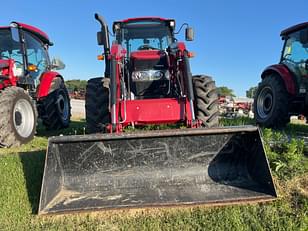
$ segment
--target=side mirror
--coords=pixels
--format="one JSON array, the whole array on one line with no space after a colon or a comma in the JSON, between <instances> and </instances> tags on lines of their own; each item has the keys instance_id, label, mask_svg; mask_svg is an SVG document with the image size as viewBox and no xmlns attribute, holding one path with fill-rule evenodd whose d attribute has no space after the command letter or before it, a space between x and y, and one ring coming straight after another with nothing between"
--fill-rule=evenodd
<instances>
[{"instance_id":1,"label":"side mirror","mask_svg":"<svg viewBox=\"0 0 308 231\"><path fill-rule=\"evenodd\" d=\"M14 41L19 43L20 41L19 30L16 26L12 25L11 28L11 34L12 38Z\"/></svg>"},{"instance_id":2,"label":"side mirror","mask_svg":"<svg viewBox=\"0 0 308 231\"><path fill-rule=\"evenodd\" d=\"M103 32L102 31L98 31L100 32L97 32L97 41L98 45L105 45Z\"/></svg>"},{"instance_id":3,"label":"side mirror","mask_svg":"<svg viewBox=\"0 0 308 231\"><path fill-rule=\"evenodd\" d=\"M54 58L52 61L51 66L52 64L52 69L57 70L63 70L65 68L65 64L59 59L58 58Z\"/></svg>"},{"instance_id":4,"label":"side mirror","mask_svg":"<svg viewBox=\"0 0 308 231\"><path fill-rule=\"evenodd\" d=\"M185 40L188 41L193 41L194 39L194 31L192 27L187 27L185 31Z\"/></svg>"}]
</instances>

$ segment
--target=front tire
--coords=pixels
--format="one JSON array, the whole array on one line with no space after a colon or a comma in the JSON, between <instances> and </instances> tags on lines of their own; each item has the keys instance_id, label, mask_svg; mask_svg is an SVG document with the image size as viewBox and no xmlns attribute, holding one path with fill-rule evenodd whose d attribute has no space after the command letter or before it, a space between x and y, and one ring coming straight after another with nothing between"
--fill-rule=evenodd
<instances>
[{"instance_id":1,"label":"front tire","mask_svg":"<svg viewBox=\"0 0 308 231\"><path fill-rule=\"evenodd\" d=\"M46 97L39 101L39 107L40 117L42 120L44 126L49 130L55 130L68 127L70 122L71 112L71 108L69 95L63 81L61 80L59 87L49 94Z\"/></svg>"},{"instance_id":2,"label":"front tire","mask_svg":"<svg viewBox=\"0 0 308 231\"><path fill-rule=\"evenodd\" d=\"M36 130L37 118L37 112L34 104L32 99L26 91L21 88L17 87L9 87L4 90L0 92L0 146L8 147L17 146L27 143L33 139Z\"/></svg>"},{"instance_id":3,"label":"front tire","mask_svg":"<svg viewBox=\"0 0 308 231\"><path fill-rule=\"evenodd\" d=\"M285 126L290 120L288 112L288 94L285 87L283 82L279 76L275 75L270 75L265 77L259 85L256 94L254 101L254 111L256 123L266 127L277 128L281 128Z\"/></svg>"},{"instance_id":4,"label":"front tire","mask_svg":"<svg viewBox=\"0 0 308 231\"><path fill-rule=\"evenodd\" d=\"M100 78L94 78L89 80L87 84L86 91L86 100L85 104L86 110L86 127L88 133L94 133L105 132L106 125L110 123L109 99L109 88L110 78L104 78L98 77Z\"/></svg>"},{"instance_id":5,"label":"front tire","mask_svg":"<svg viewBox=\"0 0 308 231\"><path fill-rule=\"evenodd\" d=\"M216 87L214 82L211 77L202 75L198 75L200 76L193 76L193 82L195 102L195 110L196 118L202 121L202 125L209 128L218 126L219 123L218 118L219 114L218 103L218 99Z\"/></svg>"}]
</instances>

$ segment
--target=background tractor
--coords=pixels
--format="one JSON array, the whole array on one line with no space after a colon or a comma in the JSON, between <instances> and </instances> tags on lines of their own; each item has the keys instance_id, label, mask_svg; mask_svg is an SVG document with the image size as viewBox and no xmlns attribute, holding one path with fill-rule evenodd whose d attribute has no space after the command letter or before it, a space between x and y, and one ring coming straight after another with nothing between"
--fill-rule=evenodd
<instances>
[{"instance_id":1,"label":"background tractor","mask_svg":"<svg viewBox=\"0 0 308 231\"><path fill-rule=\"evenodd\" d=\"M278 128L285 126L290 120L290 115L304 115L308 118L308 21L291 27L282 31L281 36L284 41L284 44L279 64L268 66L261 75L262 81L259 85L255 96L254 105L254 112L257 123L264 126Z\"/></svg>"},{"instance_id":2,"label":"background tractor","mask_svg":"<svg viewBox=\"0 0 308 231\"><path fill-rule=\"evenodd\" d=\"M86 95L86 122L89 135L53 137L49 139L39 210L40 214L96 209L123 208L137 207L226 203L242 201L260 201L274 199L276 194L257 127L218 128L218 100L213 78L203 75L191 75L189 59L193 55L187 49L184 43L176 40L175 20L153 17L131 18L113 23L114 40L111 47L109 41L110 32L104 19L96 13L95 17L101 25L101 30L97 35L99 45L104 45L105 76L88 80ZM179 124L187 128L128 132L123 129L128 126L140 126L154 124ZM193 41L193 30L186 25L186 40Z\"/></svg>"},{"instance_id":3,"label":"background tractor","mask_svg":"<svg viewBox=\"0 0 308 231\"><path fill-rule=\"evenodd\" d=\"M6 27L0 27L0 129L0 145L8 147L15 146L29 142L33 137L36 131L37 117L41 118L43 123L47 129L57 129L68 126L70 121L70 102L67 90L62 75L52 70L57 69L64 69L64 64L58 59L54 59L51 63L48 54L48 49L52 44L46 34L37 28L21 23L14 22Z\"/></svg>"}]
</instances>

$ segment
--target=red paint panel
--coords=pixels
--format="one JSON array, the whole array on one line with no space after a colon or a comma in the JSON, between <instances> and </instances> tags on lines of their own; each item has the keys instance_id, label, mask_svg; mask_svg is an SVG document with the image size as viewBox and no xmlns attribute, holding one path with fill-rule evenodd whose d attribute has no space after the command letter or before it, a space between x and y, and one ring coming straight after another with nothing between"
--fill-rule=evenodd
<instances>
[{"instance_id":1,"label":"red paint panel","mask_svg":"<svg viewBox=\"0 0 308 231\"><path fill-rule=\"evenodd\" d=\"M126 101L126 120L123 125L125 126L132 122L136 124L151 124L174 123L185 119L185 101L180 101L176 99L170 98L165 99L157 99L135 100L130 100ZM125 102L121 102L121 114L124 120L124 106Z\"/></svg>"},{"instance_id":2,"label":"red paint panel","mask_svg":"<svg viewBox=\"0 0 308 231\"><path fill-rule=\"evenodd\" d=\"M17 84L17 77L15 76L13 71L14 61L13 59L10 59L6 60L0 60L0 64L4 65L7 67L3 67L0 71L1 71L1 75L6 76L7 76L7 79L3 81L3 87L1 87L1 89L9 85L16 86Z\"/></svg>"},{"instance_id":3,"label":"red paint panel","mask_svg":"<svg viewBox=\"0 0 308 231\"><path fill-rule=\"evenodd\" d=\"M56 77L60 76L60 74L56 72L50 71L51 72L47 72L43 73L41 77L40 78L40 83L38 87L36 95L38 99L39 98L44 97L48 95L50 87L52 82Z\"/></svg>"},{"instance_id":4,"label":"red paint panel","mask_svg":"<svg viewBox=\"0 0 308 231\"><path fill-rule=\"evenodd\" d=\"M120 60L124 57L126 53L126 49L124 49L121 45L117 44L113 44L111 48L111 52L110 50L111 56L115 57L116 60Z\"/></svg>"},{"instance_id":5,"label":"red paint panel","mask_svg":"<svg viewBox=\"0 0 308 231\"><path fill-rule=\"evenodd\" d=\"M294 80L294 78L292 75L292 74L287 67L281 64L275 64L277 65L272 65L266 68L261 75L262 79L272 73L276 73L280 75L284 82L287 90L291 95L295 95L296 93L296 88Z\"/></svg>"},{"instance_id":6,"label":"red paint panel","mask_svg":"<svg viewBox=\"0 0 308 231\"><path fill-rule=\"evenodd\" d=\"M160 59L163 55L164 57L165 53L161 51L155 50L146 50L142 51L137 51L131 52L131 58L139 60L154 59Z\"/></svg>"},{"instance_id":7,"label":"red paint panel","mask_svg":"<svg viewBox=\"0 0 308 231\"><path fill-rule=\"evenodd\" d=\"M185 43L183 42L179 42L177 43L178 49L182 52L184 52L186 49Z\"/></svg>"}]
</instances>

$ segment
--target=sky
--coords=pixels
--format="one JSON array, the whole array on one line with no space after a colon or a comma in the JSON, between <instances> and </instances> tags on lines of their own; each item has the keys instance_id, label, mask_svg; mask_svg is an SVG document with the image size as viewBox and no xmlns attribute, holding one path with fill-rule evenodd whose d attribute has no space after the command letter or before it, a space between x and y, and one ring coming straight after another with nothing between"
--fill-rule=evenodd
<instances>
[{"instance_id":1,"label":"sky","mask_svg":"<svg viewBox=\"0 0 308 231\"><path fill-rule=\"evenodd\" d=\"M73 79L89 79L93 77L102 76L104 71L104 62L96 60L97 55L102 54L102 47L98 46L96 40L96 33L101 27L93 17L96 12L103 15L111 28L112 22L126 18L144 16L156 16L175 19L178 29L183 23L187 23L195 29L195 41L186 43L187 48L195 53L195 57L191 59L191 69L193 74L204 74L212 76L215 80L217 86L226 86L234 90L236 96L245 96L245 92L251 87L257 85L260 80L260 75L266 66L279 62L280 55L283 42L279 35L282 30L295 24L308 21L308 0L294 0L290 1L278 0L198 0L194 1L168 0L144 1L138 0L122 1L88 0L18 0L10 0L1 11L0 25L4 26L13 21L21 22L35 26L47 33L54 44L50 49L50 56L60 58L66 64L66 68L60 72L66 80ZM179 41L184 41L184 29L178 37Z\"/></svg>"}]
</instances>

